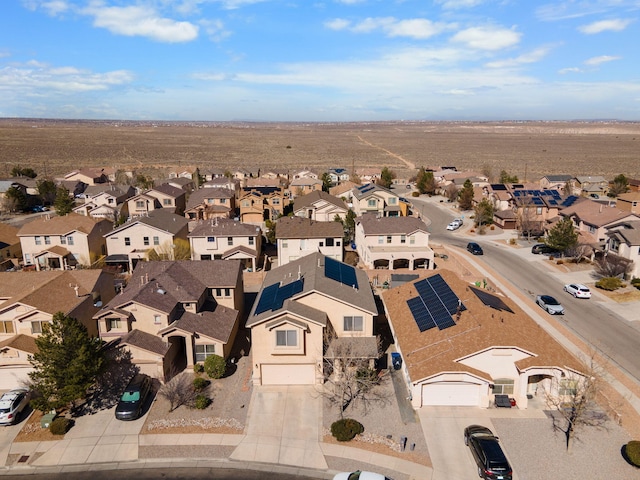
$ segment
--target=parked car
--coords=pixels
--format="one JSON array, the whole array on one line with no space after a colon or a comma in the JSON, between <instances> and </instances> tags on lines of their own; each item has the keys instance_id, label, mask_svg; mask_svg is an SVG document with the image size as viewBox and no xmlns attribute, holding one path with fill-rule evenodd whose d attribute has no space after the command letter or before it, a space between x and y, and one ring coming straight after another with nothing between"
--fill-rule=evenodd
<instances>
[{"instance_id":1,"label":"parked car","mask_svg":"<svg viewBox=\"0 0 640 480\"><path fill-rule=\"evenodd\" d=\"M545 244L541 243L540 244L536 244L532 246L531 252L534 254L559 254L560 252L553 248Z\"/></svg>"},{"instance_id":2,"label":"parked car","mask_svg":"<svg viewBox=\"0 0 640 480\"><path fill-rule=\"evenodd\" d=\"M377 473L365 471L360 471L359 470L352 472L344 472L338 473L334 475L333 480L392 480L382 474Z\"/></svg>"},{"instance_id":3,"label":"parked car","mask_svg":"<svg viewBox=\"0 0 640 480\"><path fill-rule=\"evenodd\" d=\"M455 219L451 222L450 222L446 228L448 230L455 230L459 228L463 225L463 221L460 219Z\"/></svg>"},{"instance_id":4,"label":"parked car","mask_svg":"<svg viewBox=\"0 0 640 480\"><path fill-rule=\"evenodd\" d=\"M473 457L478 467L478 477L488 480L512 480L512 469L500 445L499 440L492 432L489 428L478 425L470 425L464 429L464 443L469 447Z\"/></svg>"},{"instance_id":5,"label":"parked car","mask_svg":"<svg viewBox=\"0 0 640 480\"><path fill-rule=\"evenodd\" d=\"M553 297L548 295L538 295L536 298L536 303L544 309L551 315L557 314L561 315L564 314L564 309L562 305Z\"/></svg>"},{"instance_id":6,"label":"parked car","mask_svg":"<svg viewBox=\"0 0 640 480\"><path fill-rule=\"evenodd\" d=\"M129 382L122 395L116 407L115 414L116 419L121 420L135 420L141 416L144 404L151 391L151 381L150 377L144 374L136 374Z\"/></svg>"},{"instance_id":7,"label":"parked car","mask_svg":"<svg viewBox=\"0 0 640 480\"><path fill-rule=\"evenodd\" d=\"M27 389L21 388L17 388L3 394L0 398L0 424L5 425L10 425L16 423L20 414L28 405L31 397L30 393Z\"/></svg>"},{"instance_id":8,"label":"parked car","mask_svg":"<svg viewBox=\"0 0 640 480\"><path fill-rule=\"evenodd\" d=\"M483 255L483 250L480 246L480 245L474 242L469 242L467 245L467 250L474 255Z\"/></svg>"},{"instance_id":9,"label":"parked car","mask_svg":"<svg viewBox=\"0 0 640 480\"><path fill-rule=\"evenodd\" d=\"M587 298L587 299L591 297L591 292L589 288L582 284L568 284L564 286L564 291L571 294L576 298Z\"/></svg>"}]
</instances>

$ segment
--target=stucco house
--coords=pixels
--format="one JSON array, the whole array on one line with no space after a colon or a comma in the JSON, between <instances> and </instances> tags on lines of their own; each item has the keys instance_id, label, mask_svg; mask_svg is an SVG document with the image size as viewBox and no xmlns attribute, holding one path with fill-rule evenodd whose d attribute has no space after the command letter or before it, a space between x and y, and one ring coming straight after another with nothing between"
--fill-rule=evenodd
<instances>
[{"instance_id":1,"label":"stucco house","mask_svg":"<svg viewBox=\"0 0 640 480\"><path fill-rule=\"evenodd\" d=\"M435 269L433 250L429 246L429 233L423 220L415 217L382 217L374 213L369 213L355 219L355 237L356 249L361 261L367 269L386 268L392 270L399 268L407 268L413 270L417 268Z\"/></svg>"},{"instance_id":2,"label":"stucco house","mask_svg":"<svg viewBox=\"0 0 640 480\"><path fill-rule=\"evenodd\" d=\"M318 190L303 196L296 197L293 207L293 212L295 216L303 217L322 222L334 221L337 216L344 220L348 211L348 207L343 200L321 190Z\"/></svg>"},{"instance_id":3,"label":"stucco house","mask_svg":"<svg viewBox=\"0 0 640 480\"><path fill-rule=\"evenodd\" d=\"M122 212L129 218L144 216L153 211L162 208L162 206L158 198L151 195L147 192L141 192L128 199L123 207Z\"/></svg>"},{"instance_id":4,"label":"stucco house","mask_svg":"<svg viewBox=\"0 0 640 480\"><path fill-rule=\"evenodd\" d=\"M618 195L616 199L617 200L616 205L617 208L623 211L627 211L636 214L640 214L640 192L636 191L637 192L630 192Z\"/></svg>"},{"instance_id":5,"label":"stucco house","mask_svg":"<svg viewBox=\"0 0 640 480\"><path fill-rule=\"evenodd\" d=\"M94 269L68 271L16 272L0 272L0 391L21 386L22 381L28 380L28 373L33 369L27 357L37 351L35 340L42 332L43 324L51 322L55 313L61 312L76 319L85 326L91 335L97 336L97 329L92 317L99 309L102 304L111 300L115 295L113 274Z\"/></svg>"},{"instance_id":6,"label":"stucco house","mask_svg":"<svg viewBox=\"0 0 640 480\"><path fill-rule=\"evenodd\" d=\"M262 232L260 228L254 225L246 224L227 218L217 218L210 220L199 221L188 235L192 260L199 260L228 259L241 261L243 267L256 271L262 251Z\"/></svg>"},{"instance_id":7,"label":"stucco house","mask_svg":"<svg viewBox=\"0 0 640 480\"><path fill-rule=\"evenodd\" d=\"M17 234L20 239L24 266L32 265L37 270L57 269L62 270L79 266L89 267L100 257L106 254L106 245L103 235L112 230L113 223L105 219L95 219L91 217L71 213L64 216L43 215L33 220L21 227Z\"/></svg>"},{"instance_id":8,"label":"stucco house","mask_svg":"<svg viewBox=\"0 0 640 480\"><path fill-rule=\"evenodd\" d=\"M9 259L17 259L22 257L22 253L20 240L17 234L20 230L18 228L0 221L0 271L4 270L13 266L12 262L6 263Z\"/></svg>"},{"instance_id":9,"label":"stucco house","mask_svg":"<svg viewBox=\"0 0 640 480\"><path fill-rule=\"evenodd\" d=\"M107 342L113 342L131 353L133 363L139 367L141 372L162 380L167 379L196 363L201 363L210 355L215 354L228 359L239 325L239 319L243 303L243 286L240 262L216 260L203 262L187 260L183 261L169 261L139 262L125 288L92 317L97 322L100 338Z\"/></svg>"},{"instance_id":10,"label":"stucco house","mask_svg":"<svg viewBox=\"0 0 640 480\"><path fill-rule=\"evenodd\" d=\"M157 199L161 207L174 213L179 215L183 215L186 207L186 191L169 184L162 184L148 190L146 194Z\"/></svg>"},{"instance_id":11,"label":"stucco house","mask_svg":"<svg viewBox=\"0 0 640 480\"><path fill-rule=\"evenodd\" d=\"M184 191L188 193L192 192L195 188L195 183L191 177L186 177L178 176L178 177L166 179L165 181L161 182L161 184L167 184Z\"/></svg>"},{"instance_id":12,"label":"stucco house","mask_svg":"<svg viewBox=\"0 0 640 480\"><path fill-rule=\"evenodd\" d=\"M206 220L216 218L229 218L235 216L236 207L235 198L235 191L225 188L201 188L190 195L186 206L185 215L189 220Z\"/></svg>"},{"instance_id":13,"label":"stucco house","mask_svg":"<svg viewBox=\"0 0 640 480\"><path fill-rule=\"evenodd\" d=\"M294 199L301 196L306 195L312 192L317 191L321 191L323 186L323 182L318 179L309 178L301 177L303 178L294 179L290 184L288 190L290 193L290 199Z\"/></svg>"},{"instance_id":14,"label":"stucco house","mask_svg":"<svg viewBox=\"0 0 640 480\"><path fill-rule=\"evenodd\" d=\"M285 203L289 203L288 199L285 197L284 190L279 187L254 187L252 188L245 188L243 193L239 199L239 210L240 220L244 223L248 223L258 225L262 225L265 220L275 220L284 214Z\"/></svg>"},{"instance_id":15,"label":"stucco house","mask_svg":"<svg viewBox=\"0 0 640 480\"><path fill-rule=\"evenodd\" d=\"M110 181L108 174L104 169L85 168L80 170L75 170L66 174L62 179L65 181L72 181L76 182L79 181L89 186L99 184L106 183Z\"/></svg>"},{"instance_id":16,"label":"stucco house","mask_svg":"<svg viewBox=\"0 0 640 480\"><path fill-rule=\"evenodd\" d=\"M576 176L572 181L573 194L586 196L591 194L604 195L608 192L609 186L609 182L602 176Z\"/></svg>"},{"instance_id":17,"label":"stucco house","mask_svg":"<svg viewBox=\"0 0 640 480\"><path fill-rule=\"evenodd\" d=\"M252 379L255 385L322 384L324 376L323 355L332 348L331 343L348 341L373 360L379 356L373 328L374 320L378 312L366 273L316 252L268 272L245 324L251 329L253 370Z\"/></svg>"},{"instance_id":18,"label":"stucco house","mask_svg":"<svg viewBox=\"0 0 640 480\"><path fill-rule=\"evenodd\" d=\"M155 249L156 253L168 260L172 259L174 242L179 238L187 242L188 226L188 221L185 217L177 215L163 209L157 209L144 216L135 217L104 235L108 255L106 259L106 264L120 265L127 271L132 271L138 262L147 258L151 249Z\"/></svg>"},{"instance_id":19,"label":"stucco house","mask_svg":"<svg viewBox=\"0 0 640 480\"><path fill-rule=\"evenodd\" d=\"M605 252L610 252L621 257L628 259L632 262L631 270L628 274L629 278L640 277L640 218L634 220L621 222L609 226L606 233Z\"/></svg>"},{"instance_id":20,"label":"stucco house","mask_svg":"<svg viewBox=\"0 0 640 480\"><path fill-rule=\"evenodd\" d=\"M293 216L279 218L276 225L276 232L278 259L278 265L284 265L299 258L314 252L319 252L338 261L343 261L343 243L344 230L342 224L334 221L326 222L319 222L306 218Z\"/></svg>"},{"instance_id":21,"label":"stucco house","mask_svg":"<svg viewBox=\"0 0 640 480\"><path fill-rule=\"evenodd\" d=\"M569 191L565 191L567 186L571 186L573 177L572 175L564 174L549 174L541 177L538 183L541 189L545 190L548 189L554 189L559 191L566 195L573 194Z\"/></svg>"},{"instance_id":22,"label":"stucco house","mask_svg":"<svg viewBox=\"0 0 640 480\"><path fill-rule=\"evenodd\" d=\"M369 183L355 187L352 191L352 195L353 209L358 217L366 213L375 212L383 216L405 216L408 214L409 204L403 201L397 194L390 190L374 183Z\"/></svg>"},{"instance_id":23,"label":"stucco house","mask_svg":"<svg viewBox=\"0 0 640 480\"><path fill-rule=\"evenodd\" d=\"M497 292L490 292L470 285L449 270L440 271L386 291L381 295L395 342L395 346L402 359L402 376L407 385L414 408L425 406L464 406L486 408L493 405L496 394L507 395L514 399L519 408L527 408L529 399L537 397L544 401L544 394L560 395L571 389L580 377L581 363L520 309L517 303Z\"/></svg>"}]
</instances>

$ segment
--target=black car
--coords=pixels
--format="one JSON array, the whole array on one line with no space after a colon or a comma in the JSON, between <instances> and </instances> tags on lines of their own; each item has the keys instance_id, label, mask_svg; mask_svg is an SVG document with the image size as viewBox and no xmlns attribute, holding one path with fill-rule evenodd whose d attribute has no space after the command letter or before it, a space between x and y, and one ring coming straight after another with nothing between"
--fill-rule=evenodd
<instances>
[{"instance_id":1,"label":"black car","mask_svg":"<svg viewBox=\"0 0 640 480\"><path fill-rule=\"evenodd\" d=\"M467 245L467 250L474 255L483 255L483 251L479 244L478 244L474 242L469 242Z\"/></svg>"},{"instance_id":2,"label":"black car","mask_svg":"<svg viewBox=\"0 0 640 480\"><path fill-rule=\"evenodd\" d=\"M115 414L116 419L121 420L135 420L141 416L144 403L151 391L151 381L150 377L144 374L136 374L129 382L116 407Z\"/></svg>"},{"instance_id":3,"label":"black car","mask_svg":"<svg viewBox=\"0 0 640 480\"><path fill-rule=\"evenodd\" d=\"M536 244L532 246L531 252L534 254L559 254L559 252L555 249L545 244Z\"/></svg>"},{"instance_id":4,"label":"black car","mask_svg":"<svg viewBox=\"0 0 640 480\"><path fill-rule=\"evenodd\" d=\"M469 446L471 453L478 466L478 475L485 480L512 480L512 470L500 445L498 438L486 427L478 425L469 425L464 432L464 437L465 445Z\"/></svg>"}]
</instances>

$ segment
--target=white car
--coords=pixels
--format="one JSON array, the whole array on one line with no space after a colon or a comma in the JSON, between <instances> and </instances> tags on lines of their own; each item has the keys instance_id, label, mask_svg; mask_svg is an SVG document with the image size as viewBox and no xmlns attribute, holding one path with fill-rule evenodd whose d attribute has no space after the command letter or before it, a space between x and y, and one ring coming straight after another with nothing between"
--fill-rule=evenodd
<instances>
[{"instance_id":1,"label":"white car","mask_svg":"<svg viewBox=\"0 0 640 480\"><path fill-rule=\"evenodd\" d=\"M576 298L585 298L587 299L591 297L591 292L589 288L582 284L568 284L564 286L564 291L571 294Z\"/></svg>"},{"instance_id":2,"label":"white car","mask_svg":"<svg viewBox=\"0 0 640 480\"><path fill-rule=\"evenodd\" d=\"M333 478L333 480L392 480L387 477L381 474L365 471L358 471L351 472L343 472L336 474Z\"/></svg>"},{"instance_id":3,"label":"white car","mask_svg":"<svg viewBox=\"0 0 640 480\"><path fill-rule=\"evenodd\" d=\"M456 230L462 226L463 224L462 220L458 219L454 219L451 223L450 222L446 228L448 230L453 231L451 230Z\"/></svg>"},{"instance_id":4,"label":"white car","mask_svg":"<svg viewBox=\"0 0 640 480\"><path fill-rule=\"evenodd\" d=\"M30 392L26 389L22 388L18 388L5 393L0 398L0 425L10 425L16 423L20 414L27 406L30 400Z\"/></svg>"}]
</instances>

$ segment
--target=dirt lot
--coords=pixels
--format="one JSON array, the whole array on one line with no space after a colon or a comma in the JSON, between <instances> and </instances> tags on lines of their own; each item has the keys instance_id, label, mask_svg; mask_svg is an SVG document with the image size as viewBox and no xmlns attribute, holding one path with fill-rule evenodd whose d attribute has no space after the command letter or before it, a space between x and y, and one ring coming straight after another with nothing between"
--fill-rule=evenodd
<instances>
[{"instance_id":1,"label":"dirt lot","mask_svg":"<svg viewBox=\"0 0 640 480\"><path fill-rule=\"evenodd\" d=\"M523 180L536 180L545 174L603 175L609 179L621 172L633 178L640 176L640 165L636 158L640 143L640 123L584 122L505 122L501 123L433 122L325 123L227 123L199 122L187 123L0 119L0 177L8 175L13 166L33 167L41 176L60 175L80 166L131 168L161 179L169 169L181 167L266 169L274 168L296 170L304 167L324 169L332 167L355 168L388 166L401 175L410 175L415 167L455 166L459 169L490 170L495 177L503 168Z\"/></svg>"}]
</instances>

